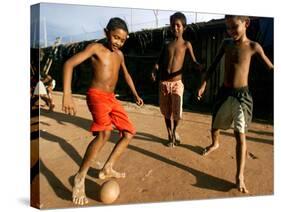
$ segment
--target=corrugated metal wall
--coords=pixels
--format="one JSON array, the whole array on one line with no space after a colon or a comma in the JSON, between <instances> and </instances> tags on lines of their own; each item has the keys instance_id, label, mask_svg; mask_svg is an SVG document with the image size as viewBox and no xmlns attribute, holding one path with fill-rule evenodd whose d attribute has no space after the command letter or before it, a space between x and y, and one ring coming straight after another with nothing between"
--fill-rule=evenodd
<instances>
[{"instance_id":1,"label":"corrugated metal wall","mask_svg":"<svg viewBox=\"0 0 281 212\"><path fill-rule=\"evenodd\" d=\"M144 30L140 32L131 33L123 49L127 67L134 81L139 92L147 103L158 104L158 95L157 84L153 83L150 79L151 70L159 55L164 42L171 40L172 36L169 27L152 30ZM184 38L192 43L195 55L198 61L203 64L208 68L212 62L222 41L226 35L224 20L215 20L208 22L188 25L187 29L184 34ZM254 97L254 112L257 116L261 115L273 118L273 74L267 71L263 65L259 61L254 58L252 62L249 78L249 85ZM266 54L273 60L273 18L256 18L251 20L250 26L247 32L249 38L258 41L264 48ZM54 57L54 63L51 68L50 73L57 81L57 90L61 90L62 86L62 66L66 59L85 48L89 41L63 46L59 46L57 54L52 56ZM188 108L191 105L199 104L195 100L196 93L199 85L202 74L192 69L189 63L189 58L187 57L184 65L185 69L184 75L185 93L184 107ZM224 65L222 57L221 64L217 66L216 71L210 79L208 85L205 96L200 105L211 106L218 90L223 81ZM75 69L80 71L74 74L73 80L74 92L84 93L90 83L90 77L91 71L86 62ZM116 89L117 92L126 99L132 99L130 91L124 80L121 76ZM50 53L50 49L43 49L46 58Z\"/></svg>"}]
</instances>

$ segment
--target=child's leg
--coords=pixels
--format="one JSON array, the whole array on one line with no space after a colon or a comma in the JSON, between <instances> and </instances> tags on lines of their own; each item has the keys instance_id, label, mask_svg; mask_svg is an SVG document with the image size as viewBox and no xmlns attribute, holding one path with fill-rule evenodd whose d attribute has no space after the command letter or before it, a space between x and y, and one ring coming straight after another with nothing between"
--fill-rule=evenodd
<instances>
[{"instance_id":1,"label":"child's leg","mask_svg":"<svg viewBox=\"0 0 281 212\"><path fill-rule=\"evenodd\" d=\"M44 101L47 106L50 106L50 101L48 96L46 95L40 95L40 98Z\"/></svg>"},{"instance_id":2,"label":"child's leg","mask_svg":"<svg viewBox=\"0 0 281 212\"><path fill-rule=\"evenodd\" d=\"M220 133L219 129L213 129L211 130L212 144L206 147L203 151L202 155L205 156L214 151L219 147L219 135Z\"/></svg>"},{"instance_id":3,"label":"child's leg","mask_svg":"<svg viewBox=\"0 0 281 212\"><path fill-rule=\"evenodd\" d=\"M179 136L176 131L177 127L179 124L180 120L174 120L173 132L172 136L173 134L172 140L173 138L173 142L175 145L179 145L180 144L180 140Z\"/></svg>"},{"instance_id":4,"label":"child's leg","mask_svg":"<svg viewBox=\"0 0 281 212\"><path fill-rule=\"evenodd\" d=\"M113 177L116 178L125 178L125 173L120 173L114 170L113 167L114 166L116 162L127 147L130 141L132 140L133 136L131 133L127 132L124 131L122 137L115 146L104 166L102 170L100 171L99 176L100 179L104 179Z\"/></svg>"},{"instance_id":5,"label":"child's leg","mask_svg":"<svg viewBox=\"0 0 281 212\"><path fill-rule=\"evenodd\" d=\"M169 86L169 82L161 82L159 86L159 102L160 110L163 116L164 116L166 128L168 133L168 140L167 145L170 146L172 145L172 125L171 116L172 112L171 103L172 105L171 98L172 97L171 95L168 91Z\"/></svg>"},{"instance_id":6,"label":"child's leg","mask_svg":"<svg viewBox=\"0 0 281 212\"><path fill-rule=\"evenodd\" d=\"M181 80L174 82L172 84L171 107L173 118L173 124L172 139L174 144L176 145L180 144L180 140L179 136L176 131L177 128L182 117L182 112L183 98L184 86Z\"/></svg>"},{"instance_id":7,"label":"child's leg","mask_svg":"<svg viewBox=\"0 0 281 212\"><path fill-rule=\"evenodd\" d=\"M49 110L53 111L55 107L54 101L52 95L52 88L51 87L47 87L48 94L50 105L49 106Z\"/></svg>"},{"instance_id":8,"label":"child's leg","mask_svg":"<svg viewBox=\"0 0 281 212\"><path fill-rule=\"evenodd\" d=\"M88 146L81 165L79 170L75 176L74 181L73 192L72 196L73 200L73 203L81 205L87 204L89 202L88 201L85 194L85 178L88 171L93 161L108 139L109 139L110 135L110 131L102 131L94 138Z\"/></svg>"},{"instance_id":9,"label":"child's leg","mask_svg":"<svg viewBox=\"0 0 281 212\"><path fill-rule=\"evenodd\" d=\"M172 123L171 119L165 118L166 130L167 128L168 136L168 141L167 145L170 146L174 145L173 144L172 136L173 138L172 133Z\"/></svg>"},{"instance_id":10,"label":"child's leg","mask_svg":"<svg viewBox=\"0 0 281 212\"><path fill-rule=\"evenodd\" d=\"M248 191L245 185L244 178L244 172L246 160L247 147L246 144L246 138L245 133L240 133L236 131L234 131L235 137L237 142L236 147L236 157L237 167L236 180L237 186L240 192L244 193L248 193Z\"/></svg>"}]
</instances>

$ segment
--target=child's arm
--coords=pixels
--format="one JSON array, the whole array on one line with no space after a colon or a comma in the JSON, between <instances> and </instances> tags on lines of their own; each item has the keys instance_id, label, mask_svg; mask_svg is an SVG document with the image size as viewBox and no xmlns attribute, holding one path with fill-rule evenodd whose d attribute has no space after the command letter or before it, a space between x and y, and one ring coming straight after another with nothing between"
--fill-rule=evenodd
<instances>
[{"instance_id":1,"label":"child's arm","mask_svg":"<svg viewBox=\"0 0 281 212\"><path fill-rule=\"evenodd\" d=\"M50 75L46 75L46 77L41 81L45 84L48 83L52 81L52 77Z\"/></svg>"},{"instance_id":2,"label":"child's arm","mask_svg":"<svg viewBox=\"0 0 281 212\"><path fill-rule=\"evenodd\" d=\"M66 113L71 115L75 115L76 113L76 108L72 98L71 85L73 71L74 67L75 67L90 57L94 54L96 48L96 44L91 44L87 46L85 50L76 54L69 59L64 63L63 70L63 95L62 110Z\"/></svg>"},{"instance_id":3,"label":"child's arm","mask_svg":"<svg viewBox=\"0 0 281 212\"><path fill-rule=\"evenodd\" d=\"M255 44L255 51L257 54L266 65L268 69L273 71L274 66L273 65L271 61L269 59L265 54L263 50L263 49L260 44L256 43Z\"/></svg>"},{"instance_id":4,"label":"child's arm","mask_svg":"<svg viewBox=\"0 0 281 212\"><path fill-rule=\"evenodd\" d=\"M193 50L192 44L188 41L186 43L186 48L190 56L192 61L196 68L200 71L204 68L203 67L199 62L198 63L195 56Z\"/></svg>"},{"instance_id":5,"label":"child's arm","mask_svg":"<svg viewBox=\"0 0 281 212\"><path fill-rule=\"evenodd\" d=\"M197 95L198 100L200 100L205 90L207 83L207 81L213 73L214 72L217 65L221 59L224 53L225 42L227 41L223 41L222 45L221 45L217 54L215 57L214 61L213 62L209 68L208 69L204 77L203 78L202 84L201 85L198 91L198 97Z\"/></svg>"},{"instance_id":6,"label":"child's arm","mask_svg":"<svg viewBox=\"0 0 281 212\"><path fill-rule=\"evenodd\" d=\"M135 88L135 86L131 77L127 69L124 61L124 57L122 52L120 51L119 50L119 54L120 56L122 61L121 64L121 70L123 71L124 77L126 82L130 88L136 100L136 104L140 106L144 105L143 104L143 101L139 96Z\"/></svg>"},{"instance_id":7,"label":"child's arm","mask_svg":"<svg viewBox=\"0 0 281 212\"><path fill-rule=\"evenodd\" d=\"M151 74L151 78L155 83L156 79L156 74L159 69L159 63L162 63L164 59L165 53L167 50L166 51L167 47L167 44L164 44L160 52L160 53L159 57L152 70Z\"/></svg>"},{"instance_id":8,"label":"child's arm","mask_svg":"<svg viewBox=\"0 0 281 212\"><path fill-rule=\"evenodd\" d=\"M153 68L151 74L151 78L154 83L156 80L156 72L158 71L159 67L158 63L156 63Z\"/></svg>"}]
</instances>

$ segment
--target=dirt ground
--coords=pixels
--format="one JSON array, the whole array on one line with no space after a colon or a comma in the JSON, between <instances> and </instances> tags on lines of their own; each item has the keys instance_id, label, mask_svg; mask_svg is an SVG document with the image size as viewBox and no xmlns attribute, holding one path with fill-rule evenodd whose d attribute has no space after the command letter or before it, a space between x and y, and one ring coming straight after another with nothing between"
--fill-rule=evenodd
<instances>
[{"instance_id":1,"label":"dirt ground","mask_svg":"<svg viewBox=\"0 0 281 212\"><path fill-rule=\"evenodd\" d=\"M250 194L242 194L234 187L236 170L235 155L235 141L232 130L224 131L221 134L220 148L206 157L201 156L202 149L211 143L210 128L211 118L210 114L202 114L189 111L184 112L182 121L178 129L182 141L181 145L174 148L169 148L164 145L167 138L167 134L163 118L157 106L145 105L141 108L132 103L122 102L131 120L137 129L137 133L125 152L117 163L115 168L119 171L125 171L128 176L124 179L118 179L121 191L118 199L113 204L143 203L169 201L235 197L263 195L273 195L273 155L274 151L273 132L273 126L269 124L253 122L247 135L248 157L245 172L245 181ZM42 108L40 116L40 138L39 142L40 158L40 174L34 178L32 185L40 183L40 208L56 208L75 207L71 201L73 176L78 169L87 146L93 137L88 130L91 123L91 116L86 105L85 96L81 95L74 95L78 112L75 117L66 115L61 110L61 92L54 92L56 107L53 112L49 112L47 108ZM104 147L89 172L86 181L86 193L89 199L89 206L102 205L98 197L98 192L103 181L97 178L98 170L102 167L118 138L118 132L113 131L110 141Z\"/></svg>"}]
</instances>

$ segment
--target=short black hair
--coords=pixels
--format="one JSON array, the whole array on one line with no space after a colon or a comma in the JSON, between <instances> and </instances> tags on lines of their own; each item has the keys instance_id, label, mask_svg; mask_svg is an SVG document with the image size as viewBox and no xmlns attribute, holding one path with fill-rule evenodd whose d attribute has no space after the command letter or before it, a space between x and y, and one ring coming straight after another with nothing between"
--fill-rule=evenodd
<instances>
[{"instance_id":1,"label":"short black hair","mask_svg":"<svg viewBox=\"0 0 281 212\"><path fill-rule=\"evenodd\" d=\"M179 20L181 21L183 26L185 27L186 25L186 18L184 14L180 12L178 12L174 13L174 14L170 16L170 22L172 25L172 23L176 21L174 20Z\"/></svg>"},{"instance_id":2,"label":"short black hair","mask_svg":"<svg viewBox=\"0 0 281 212\"><path fill-rule=\"evenodd\" d=\"M125 21L118 17L113 17L115 18L111 18L108 23L106 27L107 31L112 31L116 29L121 29L127 32L127 34L128 32L129 34L127 25Z\"/></svg>"},{"instance_id":3,"label":"short black hair","mask_svg":"<svg viewBox=\"0 0 281 212\"><path fill-rule=\"evenodd\" d=\"M225 19L232 18L237 18L243 21L247 20L248 18L249 20L249 16L237 15L225 15Z\"/></svg>"}]
</instances>

